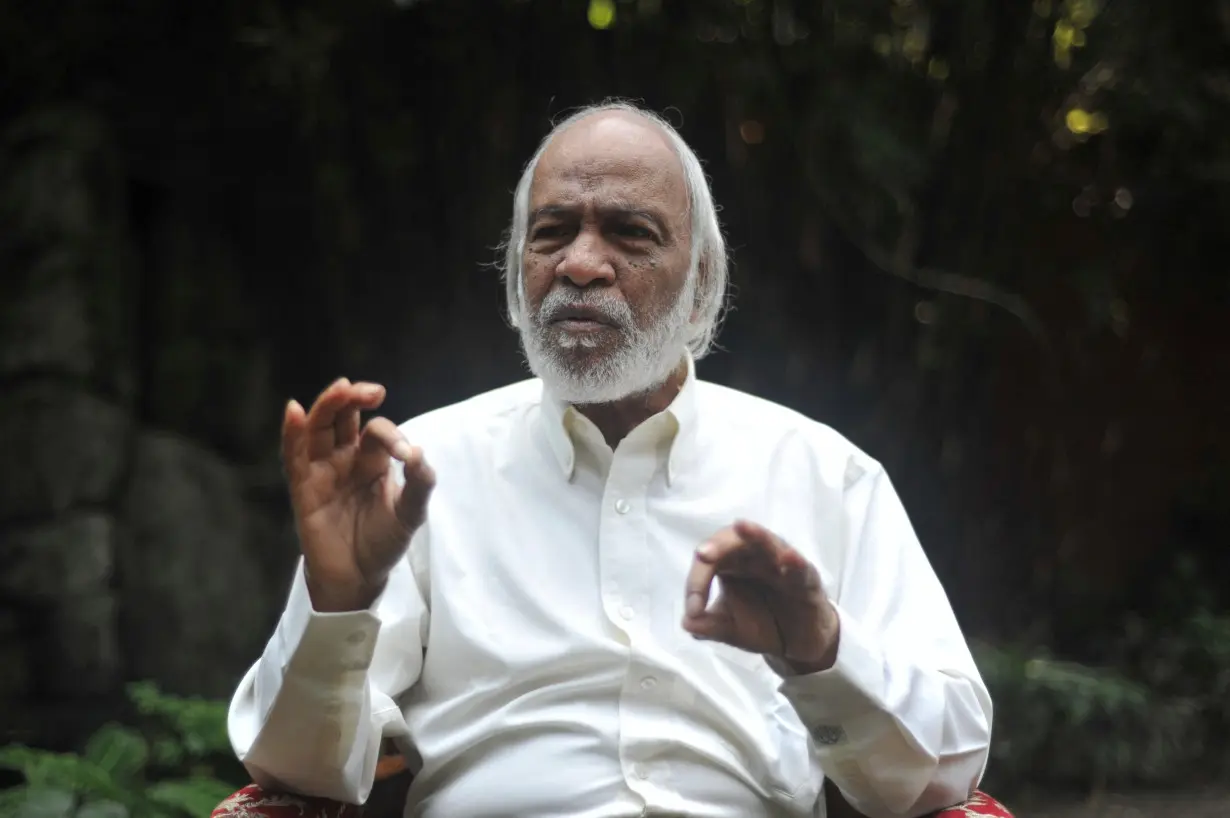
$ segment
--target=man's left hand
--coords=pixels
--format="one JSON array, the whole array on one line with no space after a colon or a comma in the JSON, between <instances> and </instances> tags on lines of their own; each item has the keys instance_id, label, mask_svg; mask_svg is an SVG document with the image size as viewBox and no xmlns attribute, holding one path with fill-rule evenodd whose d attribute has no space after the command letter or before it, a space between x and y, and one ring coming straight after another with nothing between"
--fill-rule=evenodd
<instances>
[{"instance_id":1,"label":"man's left hand","mask_svg":"<svg viewBox=\"0 0 1230 818\"><path fill-rule=\"evenodd\" d=\"M817 569L782 539L758 524L740 520L716 533L697 549L686 583L684 629L699 639L719 641L739 649L778 658L796 674L816 673L831 668L836 660L840 629L838 615L823 589ZM720 578L721 592L711 605L707 606L714 578Z\"/></svg>"}]
</instances>

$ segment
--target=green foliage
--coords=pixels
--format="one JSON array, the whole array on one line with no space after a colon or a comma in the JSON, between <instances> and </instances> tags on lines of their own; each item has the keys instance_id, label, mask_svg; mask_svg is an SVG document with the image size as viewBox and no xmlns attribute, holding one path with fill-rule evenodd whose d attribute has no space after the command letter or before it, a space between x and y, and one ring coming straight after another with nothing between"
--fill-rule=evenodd
<instances>
[{"instance_id":1,"label":"green foliage","mask_svg":"<svg viewBox=\"0 0 1230 818\"><path fill-rule=\"evenodd\" d=\"M225 726L226 703L164 695L153 684L141 683L129 687L129 695L142 719L139 727L108 723L92 735L80 753L59 753L17 745L0 748L0 767L19 771L26 779L22 786L0 793L0 816L19 816L23 818L177 818L206 815L235 789L235 783L218 780L210 762L230 752Z\"/></svg>"},{"instance_id":2,"label":"green foliage","mask_svg":"<svg viewBox=\"0 0 1230 818\"><path fill-rule=\"evenodd\" d=\"M1053 659L1043 653L978 645L974 653L995 704L995 721L989 784L1000 792L1055 785L1089 787L1184 784L1197 770L1230 769L1230 743L1226 739L1230 715L1230 618L1199 612L1173 628L1149 628L1140 622L1133 623L1123 638L1124 646L1113 670Z\"/></svg>"}]
</instances>

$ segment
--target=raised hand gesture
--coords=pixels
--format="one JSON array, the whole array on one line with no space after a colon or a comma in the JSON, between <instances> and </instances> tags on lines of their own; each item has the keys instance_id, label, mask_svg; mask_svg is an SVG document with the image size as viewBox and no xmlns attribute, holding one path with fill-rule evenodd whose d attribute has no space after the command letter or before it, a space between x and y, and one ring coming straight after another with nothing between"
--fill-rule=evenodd
<instances>
[{"instance_id":1,"label":"raised hand gesture","mask_svg":"<svg viewBox=\"0 0 1230 818\"><path fill-rule=\"evenodd\" d=\"M719 641L742 650L778 658L795 673L806 674L829 669L835 662L839 638L839 619L823 588L816 568L783 540L759 524L739 520L713 535L697 549L686 583L684 629L698 638ZM708 604L714 578L721 578L721 593L712 604Z\"/></svg>"},{"instance_id":2,"label":"raised hand gesture","mask_svg":"<svg viewBox=\"0 0 1230 818\"><path fill-rule=\"evenodd\" d=\"M385 387L372 383L353 383L343 378L326 387L307 412L293 399L286 406L282 434L282 454L312 605L317 611L332 612L367 609L380 593L392 568L404 556L413 534L423 522L435 478L420 449L408 443L391 420L377 416L361 426L360 411L378 409L385 397ZM397 483L390 469L391 457L403 463L404 486Z\"/></svg>"}]
</instances>

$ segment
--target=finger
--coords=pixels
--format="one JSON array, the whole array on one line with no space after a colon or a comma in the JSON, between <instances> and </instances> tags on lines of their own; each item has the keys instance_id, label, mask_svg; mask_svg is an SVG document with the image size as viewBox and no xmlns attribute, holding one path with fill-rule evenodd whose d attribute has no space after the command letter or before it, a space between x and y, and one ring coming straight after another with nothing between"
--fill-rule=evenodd
<instances>
[{"instance_id":1,"label":"finger","mask_svg":"<svg viewBox=\"0 0 1230 818\"><path fill-rule=\"evenodd\" d=\"M763 526L746 520L739 520L731 527L746 540L757 543L770 560L761 567L772 576L777 587L802 593L823 592L818 571L805 557L775 534Z\"/></svg>"},{"instance_id":2,"label":"finger","mask_svg":"<svg viewBox=\"0 0 1230 818\"><path fill-rule=\"evenodd\" d=\"M374 479L386 473L389 467L390 456L403 462L412 455L412 448L392 421L383 417L376 417L368 421L362 428L360 436L356 470L361 479Z\"/></svg>"},{"instance_id":3,"label":"finger","mask_svg":"<svg viewBox=\"0 0 1230 818\"><path fill-rule=\"evenodd\" d=\"M701 551L704 557L715 561L718 576L752 578L771 581L777 577L779 570L779 560L782 549L781 540L760 525L738 521L728 528L730 535L702 545Z\"/></svg>"},{"instance_id":4,"label":"finger","mask_svg":"<svg viewBox=\"0 0 1230 818\"><path fill-rule=\"evenodd\" d=\"M313 460L322 459L332 454L336 444L335 421L337 413L348 403L350 383L346 378L339 378L323 390L313 403L307 414L307 449L309 458Z\"/></svg>"},{"instance_id":5,"label":"finger","mask_svg":"<svg viewBox=\"0 0 1230 818\"><path fill-rule=\"evenodd\" d=\"M775 574L781 577L800 579L800 574L805 574L810 565L801 555L770 530L759 524L745 520L737 520L732 527L745 541L756 546L753 550L763 557L760 568L770 575Z\"/></svg>"},{"instance_id":6,"label":"finger","mask_svg":"<svg viewBox=\"0 0 1230 818\"><path fill-rule=\"evenodd\" d=\"M296 400L292 399L286 405L282 426L281 453L284 471L289 482L295 484L302 476L307 466L306 445L306 412Z\"/></svg>"},{"instance_id":7,"label":"finger","mask_svg":"<svg viewBox=\"0 0 1230 818\"><path fill-rule=\"evenodd\" d=\"M746 543L753 544L768 554L775 554L782 544L779 538L765 527L751 521L739 519L730 528Z\"/></svg>"},{"instance_id":8,"label":"finger","mask_svg":"<svg viewBox=\"0 0 1230 818\"><path fill-rule=\"evenodd\" d=\"M411 445L392 422L385 418L374 418L364 426L360 442L360 455L367 459L363 467L376 477L387 467L390 456L402 463L404 482L395 501L394 510L401 522L410 530L416 529L425 517L426 503L435 484L435 473L426 462L421 448Z\"/></svg>"},{"instance_id":9,"label":"finger","mask_svg":"<svg viewBox=\"0 0 1230 818\"><path fill-rule=\"evenodd\" d=\"M383 403L386 392L383 386L372 383L360 382L352 385L350 389L350 401L338 411L334 424L335 446L345 446L354 443L360 434L361 412L374 410Z\"/></svg>"},{"instance_id":10,"label":"finger","mask_svg":"<svg viewBox=\"0 0 1230 818\"><path fill-rule=\"evenodd\" d=\"M735 632L735 625L732 617L723 605L719 605L694 617L684 617L683 628L695 638L707 641L731 642Z\"/></svg>"},{"instance_id":11,"label":"finger","mask_svg":"<svg viewBox=\"0 0 1230 818\"><path fill-rule=\"evenodd\" d=\"M728 527L719 531L697 549L685 583L685 615L690 618L700 616L707 607L714 577L717 575L719 564L742 545L742 540L733 528Z\"/></svg>"},{"instance_id":12,"label":"finger","mask_svg":"<svg viewBox=\"0 0 1230 818\"><path fill-rule=\"evenodd\" d=\"M413 446L413 456L405 462L403 466L405 481L395 507L398 518L407 529L414 531L421 525L426 516L427 504L436 482L435 474L423 456L422 450Z\"/></svg>"}]
</instances>

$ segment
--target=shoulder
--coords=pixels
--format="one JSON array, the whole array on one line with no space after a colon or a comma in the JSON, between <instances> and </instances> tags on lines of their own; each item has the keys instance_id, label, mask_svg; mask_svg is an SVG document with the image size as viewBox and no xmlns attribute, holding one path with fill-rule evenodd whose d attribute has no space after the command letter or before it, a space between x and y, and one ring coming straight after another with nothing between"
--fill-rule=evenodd
<instances>
[{"instance_id":1,"label":"shoulder","mask_svg":"<svg viewBox=\"0 0 1230 818\"><path fill-rule=\"evenodd\" d=\"M883 470L880 463L835 429L796 410L764 398L711 382L697 381L697 395L699 418L708 438L732 441L737 445L775 450L792 459L802 457L827 472L839 471L846 486L868 475L875 475Z\"/></svg>"}]
</instances>

